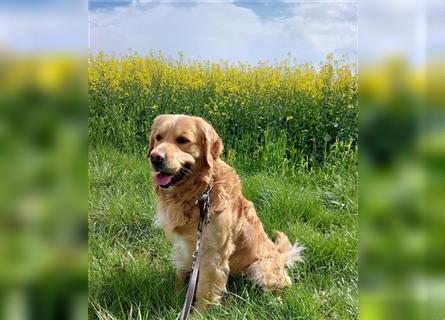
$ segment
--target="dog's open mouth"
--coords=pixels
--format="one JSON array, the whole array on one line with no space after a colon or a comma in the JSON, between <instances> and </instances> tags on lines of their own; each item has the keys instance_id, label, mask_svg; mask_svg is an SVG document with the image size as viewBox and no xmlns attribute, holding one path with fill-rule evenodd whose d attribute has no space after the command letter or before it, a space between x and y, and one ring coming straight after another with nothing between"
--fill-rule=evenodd
<instances>
[{"instance_id":1,"label":"dog's open mouth","mask_svg":"<svg viewBox=\"0 0 445 320\"><path fill-rule=\"evenodd\" d=\"M183 179L184 178L186 174L190 172L190 166L191 165L187 164L183 166L174 174L171 174L160 171L154 178L155 183L162 188L168 188L173 186Z\"/></svg>"}]
</instances>

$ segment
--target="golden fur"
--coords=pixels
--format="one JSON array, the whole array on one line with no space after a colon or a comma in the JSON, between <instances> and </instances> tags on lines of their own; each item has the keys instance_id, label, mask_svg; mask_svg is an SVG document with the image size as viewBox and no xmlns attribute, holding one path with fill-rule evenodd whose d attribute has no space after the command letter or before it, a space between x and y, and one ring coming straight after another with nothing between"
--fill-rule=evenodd
<instances>
[{"instance_id":1,"label":"golden fur","mask_svg":"<svg viewBox=\"0 0 445 320\"><path fill-rule=\"evenodd\" d=\"M303 248L296 245L292 246L285 234L276 231L274 243L269 239L260 220L256 214L253 204L242 196L240 180L235 171L220 158L223 148L223 143L211 125L201 118L181 115L160 115L154 121L150 134L148 156L161 152L166 156L164 173L175 174L186 162L190 167L188 173L174 186L164 189L153 182L157 198L156 224L164 229L166 235L173 246L173 258L176 268L175 286L179 290L183 287L186 274L191 271L192 253L195 247L197 226L199 218L199 210L195 201L206 189L209 182L213 186L210 196L210 221L205 233L204 244L200 273L197 289L197 309L205 309L205 301L217 303L225 290L228 275L244 274L260 287L273 289L287 287L292 283L285 268L295 261L303 261L300 254ZM160 172L153 172L154 178Z\"/></svg>"}]
</instances>

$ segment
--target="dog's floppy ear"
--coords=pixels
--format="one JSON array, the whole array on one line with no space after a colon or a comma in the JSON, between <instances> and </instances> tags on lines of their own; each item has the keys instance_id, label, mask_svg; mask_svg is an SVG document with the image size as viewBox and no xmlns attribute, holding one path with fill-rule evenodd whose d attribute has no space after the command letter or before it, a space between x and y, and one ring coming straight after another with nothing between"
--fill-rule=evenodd
<instances>
[{"instance_id":1,"label":"dog's floppy ear","mask_svg":"<svg viewBox=\"0 0 445 320\"><path fill-rule=\"evenodd\" d=\"M150 154L154 147L155 140L154 133L158 126L159 126L161 119L165 117L167 115L159 115L161 116L157 116L153 121L152 125L148 139L148 147L147 156L148 158Z\"/></svg>"},{"instance_id":2,"label":"dog's floppy ear","mask_svg":"<svg viewBox=\"0 0 445 320\"><path fill-rule=\"evenodd\" d=\"M223 151L223 144L221 139L218 135L213 127L207 122L201 118L198 118L201 125L203 143L204 159L209 166L209 167L213 167L213 162L220 156Z\"/></svg>"}]
</instances>

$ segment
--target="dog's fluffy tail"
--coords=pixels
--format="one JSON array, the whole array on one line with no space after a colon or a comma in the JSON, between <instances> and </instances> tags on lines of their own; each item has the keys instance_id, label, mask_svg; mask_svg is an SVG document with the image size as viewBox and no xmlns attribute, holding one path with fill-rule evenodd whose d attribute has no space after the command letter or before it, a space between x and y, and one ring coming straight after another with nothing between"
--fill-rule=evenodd
<instances>
[{"instance_id":1,"label":"dog's fluffy tail","mask_svg":"<svg viewBox=\"0 0 445 320\"><path fill-rule=\"evenodd\" d=\"M288 238L284 233L279 231L275 231L274 234L275 240L274 242L277 249L280 253L280 255L284 263L287 267L291 267L295 262L305 262L302 256L302 252L304 249L304 247L299 245L296 242L293 246L290 242Z\"/></svg>"}]
</instances>

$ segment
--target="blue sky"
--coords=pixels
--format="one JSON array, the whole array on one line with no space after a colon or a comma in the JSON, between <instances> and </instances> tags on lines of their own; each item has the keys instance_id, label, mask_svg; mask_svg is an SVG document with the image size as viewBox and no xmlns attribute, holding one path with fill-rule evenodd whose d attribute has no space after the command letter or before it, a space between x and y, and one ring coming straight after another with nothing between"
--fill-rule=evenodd
<instances>
[{"instance_id":1,"label":"blue sky","mask_svg":"<svg viewBox=\"0 0 445 320\"><path fill-rule=\"evenodd\" d=\"M333 53L337 56L347 54L352 62L357 59L357 1L332 1L268 2L264 1L222 2L208 1L192 2L166 1L162 2L140 1L117 1L93 0L89 2L90 18L90 50L94 52L103 51L107 53L126 54L130 48L143 55L153 50L163 50L167 55L176 56L181 50L187 58L207 59L214 61L224 60L248 62L254 64L261 60L282 61L290 52L298 63L309 62L317 63L325 58L326 54Z\"/></svg>"},{"instance_id":2,"label":"blue sky","mask_svg":"<svg viewBox=\"0 0 445 320\"><path fill-rule=\"evenodd\" d=\"M160 3L144 0L146 4L139 4L133 1L101 0L5 0L0 3L0 50L26 53L63 52L83 54L88 45L93 52L100 50L107 52L126 53L129 48L137 49L143 54L153 49L162 49L172 55L182 50L190 58L242 60L254 63L259 59L280 60L290 52L301 62L317 62L329 52L337 54L347 53L353 62L357 57L357 30L359 30L358 47L360 61L380 61L391 55L402 55L413 65L423 65L426 58L443 57L445 50L445 20L445 2L441 0L431 0L427 3L423 0L360 0L360 4L336 0L270 1L247 0L243 2L224 0L203 0L193 2L173 1Z\"/></svg>"}]
</instances>

